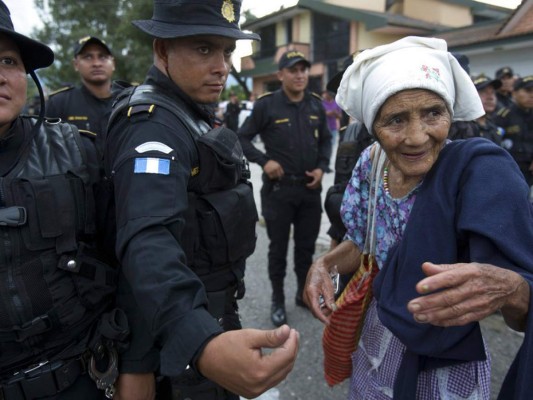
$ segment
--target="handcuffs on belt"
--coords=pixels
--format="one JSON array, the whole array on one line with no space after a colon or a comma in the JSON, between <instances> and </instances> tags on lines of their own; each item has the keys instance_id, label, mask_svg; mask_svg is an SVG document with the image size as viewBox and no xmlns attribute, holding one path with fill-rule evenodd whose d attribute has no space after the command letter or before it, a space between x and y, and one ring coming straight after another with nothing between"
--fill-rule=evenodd
<instances>
[{"instance_id":1,"label":"handcuffs on belt","mask_svg":"<svg viewBox=\"0 0 533 400\"><path fill-rule=\"evenodd\" d=\"M116 390L115 383L119 375L118 366L118 353L114 345L111 342L107 341L98 345L95 352L92 353L89 359L88 368L89 377L95 381L96 385L99 390L104 390L106 398L112 399ZM106 371L100 371L97 366L97 359L102 359L107 356L108 362Z\"/></svg>"}]
</instances>

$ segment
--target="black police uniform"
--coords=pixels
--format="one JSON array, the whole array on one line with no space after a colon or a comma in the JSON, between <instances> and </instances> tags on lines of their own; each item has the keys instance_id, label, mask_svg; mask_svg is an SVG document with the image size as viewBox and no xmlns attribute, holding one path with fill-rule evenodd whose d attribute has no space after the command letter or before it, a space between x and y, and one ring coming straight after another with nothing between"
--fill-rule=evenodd
<instances>
[{"instance_id":1,"label":"black police uniform","mask_svg":"<svg viewBox=\"0 0 533 400\"><path fill-rule=\"evenodd\" d=\"M496 112L504 108L507 108L514 104L512 93L506 93L496 92L497 102L496 108Z\"/></svg>"},{"instance_id":2,"label":"black police uniform","mask_svg":"<svg viewBox=\"0 0 533 400\"><path fill-rule=\"evenodd\" d=\"M129 315L132 333L131 347L123 355L121 372L142 372L160 370L161 375L175 377L174 383L182 398L201 399L229 399L238 398L194 372L194 362L209 339L225 330L240 329L236 299L242 297L245 259L255 248L255 224L258 218L250 185L237 185L236 190L248 190L247 194L215 188L206 196L200 195L196 178L207 172L207 182L217 185L221 183L220 166L209 166L200 155L203 151L202 140L208 137L214 117L213 108L196 104L153 65L144 83L132 93L119 94L111 117L105 145L104 162L112 192L110 210L116 210L116 215L108 220L116 224L116 253L122 265L118 301ZM221 228L215 219L217 212L221 220L227 222L244 235L240 237L226 225ZM165 105L173 103L181 115ZM212 202L217 210L209 207Z\"/></svg>"},{"instance_id":3,"label":"black police uniform","mask_svg":"<svg viewBox=\"0 0 533 400\"><path fill-rule=\"evenodd\" d=\"M113 96L102 99L95 96L83 85L76 87L68 87L57 91L51 94L46 105L46 116L54 118L60 118L64 121L75 125L82 130L86 130L100 134L105 133L110 112L113 100Z\"/></svg>"},{"instance_id":4,"label":"black police uniform","mask_svg":"<svg viewBox=\"0 0 533 400\"><path fill-rule=\"evenodd\" d=\"M261 193L262 213L266 223L267 231L270 240L268 259L269 276L273 289L273 305L284 305L283 283L286 272L287 254L291 224L294 224L294 262L298 285L297 297L301 295L308 270L312 262L316 240L319 233L322 209L321 204L321 188L310 189L305 186L310 180L304 172L319 168L327 173L331 151L331 134L327 127L325 113L320 96L306 91L303 100L299 102L291 102L282 89L264 95L255 102L251 115L239 131L239 135L245 155L249 161L257 163L262 166L271 159L276 161L282 166L285 176L280 180L270 180L264 173ZM252 141L256 134L260 135L265 147L265 154L253 146Z\"/></svg>"},{"instance_id":5,"label":"black police uniform","mask_svg":"<svg viewBox=\"0 0 533 400\"><path fill-rule=\"evenodd\" d=\"M346 231L340 213L340 209L345 189L352 175L353 170L363 150L374 142L375 138L371 135L363 124L359 122L353 122L347 126L341 128L339 132L340 140L335 159L335 172L334 183L328 190L325 197L324 206L327 215L331 225L327 232L330 237L338 243L343 241ZM345 274L340 276L339 285L339 289L335 295L340 295L352 276L351 274Z\"/></svg>"},{"instance_id":6,"label":"black police uniform","mask_svg":"<svg viewBox=\"0 0 533 400\"><path fill-rule=\"evenodd\" d=\"M104 392L99 390L86 373L89 366L90 350L99 353L103 331L100 327L120 314L106 313L114 303L116 271L107 264L98 249L95 201L93 192L99 179L99 171L94 144L86 137L81 137L74 126L46 121L40 126L34 118L18 117L0 142L0 292L0 398L10 400L42 398L51 399L93 399L104 398ZM123 324L117 336L109 339L124 339L127 334L127 326ZM110 372L117 376L119 371L115 368Z\"/></svg>"},{"instance_id":7,"label":"black police uniform","mask_svg":"<svg viewBox=\"0 0 533 400\"><path fill-rule=\"evenodd\" d=\"M327 190L324 206L327 215L330 221L331 225L327 232L330 237L339 243L343 240L346 230L340 215L340 208L344 192L359 157L363 150L375 141L374 137L371 135L363 124L359 122L354 122L340 129L340 140L335 159L335 171L334 184Z\"/></svg>"},{"instance_id":8,"label":"black police uniform","mask_svg":"<svg viewBox=\"0 0 533 400\"><path fill-rule=\"evenodd\" d=\"M504 130L500 127L496 125L490 116L485 117L484 125L477 121L476 122L479 127L479 136L486 138L490 140L496 144L501 145Z\"/></svg>"},{"instance_id":9,"label":"black police uniform","mask_svg":"<svg viewBox=\"0 0 533 400\"><path fill-rule=\"evenodd\" d=\"M533 185L533 175L528 169L533 161L533 109L526 110L513 103L510 107L504 108L499 111L494 119L495 124L503 128L504 134L502 142L502 146L508 150L518 164L526 180L530 186Z\"/></svg>"},{"instance_id":10,"label":"black police uniform","mask_svg":"<svg viewBox=\"0 0 533 400\"><path fill-rule=\"evenodd\" d=\"M226 126L236 132L238 128L238 124L239 116L241 109L240 103L233 103L229 101L226 106L226 110L224 114L224 122Z\"/></svg>"},{"instance_id":11,"label":"black police uniform","mask_svg":"<svg viewBox=\"0 0 533 400\"><path fill-rule=\"evenodd\" d=\"M477 121L456 121L451 124L450 130L448 136L450 140L467 139L475 137L484 137L499 145L501 144L502 138L503 130L495 124L491 118L487 116L485 120L485 124L483 125Z\"/></svg>"},{"instance_id":12,"label":"black police uniform","mask_svg":"<svg viewBox=\"0 0 533 400\"><path fill-rule=\"evenodd\" d=\"M466 139L474 137L479 137L480 135L479 125L474 121L455 121L450 125L450 130L448 134L449 139L452 140L462 139Z\"/></svg>"}]
</instances>

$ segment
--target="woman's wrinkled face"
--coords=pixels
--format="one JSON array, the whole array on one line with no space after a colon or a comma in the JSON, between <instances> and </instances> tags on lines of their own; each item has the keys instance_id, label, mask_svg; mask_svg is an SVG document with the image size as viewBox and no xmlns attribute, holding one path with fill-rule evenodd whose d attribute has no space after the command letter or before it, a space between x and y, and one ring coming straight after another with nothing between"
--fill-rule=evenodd
<instances>
[{"instance_id":1,"label":"woman's wrinkled face","mask_svg":"<svg viewBox=\"0 0 533 400\"><path fill-rule=\"evenodd\" d=\"M4 35L0 35L0 137L9 129L13 120L17 118L21 112L26 102L27 77L25 68L17 45L8 37Z\"/></svg>"},{"instance_id":2,"label":"woman's wrinkled face","mask_svg":"<svg viewBox=\"0 0 533 400\"><path fill-rule=\"evenodd\" d=\"M415 89L399 92L388 98L379 111L374 121L373 130L377 138L392 164L407 178L423 177L434 164L447 138L451 123L451 116L443 99L435 93L427 90Z\"/></svg>"}]
</instances>

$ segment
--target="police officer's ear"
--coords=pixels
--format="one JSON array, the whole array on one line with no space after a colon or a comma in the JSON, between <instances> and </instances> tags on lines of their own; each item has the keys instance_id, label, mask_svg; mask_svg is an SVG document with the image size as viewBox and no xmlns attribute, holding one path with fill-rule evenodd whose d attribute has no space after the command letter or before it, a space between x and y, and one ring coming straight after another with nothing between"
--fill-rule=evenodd
<instances>
[{"instance_id":1,"label":"police officer's ear","mask_svg":"<svg viewBox=\"0 0 533 400\"><path fill-rule=\"evenodd\" d=\"M116 66L115 59L113 56L110 56L110 61L112 64L112 71L115 71Z\"/></svg>"},{"instance_id":2,"label":"police officer's ear","mask_svg":"<svg viewBox=\"0 0 533 400\"><path fill-rule=\"evenodd\" d=\"M157 66L162 67L165 71L168 67L168 51L170 43L169 40L159 38L155 38L153 42L153 52L155 57L154 61Z\"/></svg>"},{"instance_id":3,"label":"police officer's ear","mask_svg":"<svg viewBox=\"0 0 533 400\"><path fill-rule=\"evenodd\" d=\"M283 70L278 70L277 73L277 77L279 81L283 82Z\"/></svg>"},{"instance_id":4,"label":"police officer's ear","mask_svg":"<svg viewBox=\"0 0 533 400\"><path fill-rule=\"evenodd\" d=\"M79 59L78 61L78 56L75 56L72 61L73 66L76 72L78 72L79 68L78 67Z\"/></svg>"}]
</instances>

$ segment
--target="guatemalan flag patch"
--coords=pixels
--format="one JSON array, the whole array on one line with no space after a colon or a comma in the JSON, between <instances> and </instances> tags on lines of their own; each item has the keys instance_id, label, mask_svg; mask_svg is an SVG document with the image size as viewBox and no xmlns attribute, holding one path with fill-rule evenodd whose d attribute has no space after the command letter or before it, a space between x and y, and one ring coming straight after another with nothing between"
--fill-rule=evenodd
<instances>
[{"instance_id":1,"label":"guatemalan flag patch","mask_svg":"<svg viewBox=\"0 0 533 400\"><path fill-rule=\"evenodd\" d=\"M169 175L170 165L170 160L150 157L146 158L135 158L134 169L134 173L143 173L158 174Z\"/></svg>"}]
</instances>

